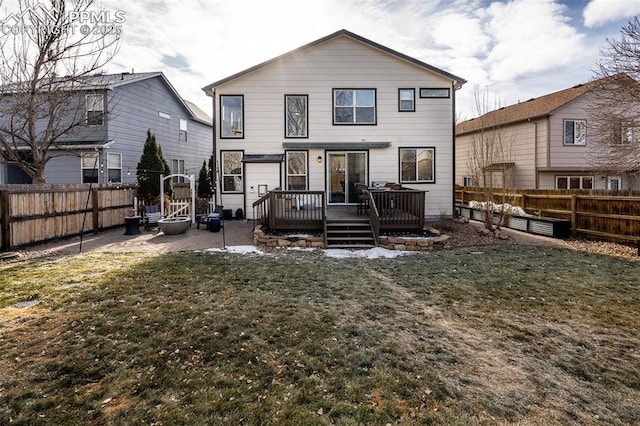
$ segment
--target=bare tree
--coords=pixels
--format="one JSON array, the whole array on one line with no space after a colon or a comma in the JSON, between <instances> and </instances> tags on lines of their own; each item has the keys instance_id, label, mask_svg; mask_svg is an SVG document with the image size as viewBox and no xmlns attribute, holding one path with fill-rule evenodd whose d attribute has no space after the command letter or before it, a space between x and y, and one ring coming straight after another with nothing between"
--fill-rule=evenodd
<instances>
[{"instance_id":1,"label":"bare tree","mask_svg":"<svg viewBox=\"0 0 640 426\"><path fill-rule=\"evenodd\" d=\"M589 163L598 171L604 174L627 175L631 177L640 174L640 87L638 83L640 76L640 21L636 18L622 28L620 37L616 39L607 39L605 45L601 50L602 58L593 72L598 83L592 92L587 112L589 119Z\"/></svg>"},{"instance_id":2,"label":"bare tree","mask_svg":"<svg viewBox=\"0 0 640 426\"><path fill-rule=\"evenodd\" d=\"M467 165L471 174L472 184L477 193L481 194L480 206L483 211L483 219L485 228L494 229L494 213L498 215L497 223L495 224L498 228L506 224L511 214L510 210L503 205L513 203L513 187L514 179L513 138L500 124L499 115L491 112L499 110L500 106L496 96L491 100L488 91L482 94L476 86L474 92L474 107L479 123L479 130L472 135L467 155Z\"/></svg>"},{"instance_id":3,"label":"bare tree","mask_svg":"<svg viewBox=\"0 0 640 426\"><path fill-rule=\"evenodd\" d=\"M109 21L108 14L98 12L92 0L52 0L48 2L29 0L19 0L18 10L6 17L2 23L5 29L0 36L0 82L2 90L0 101L0 153L5 161L15 163L29 175L34 183L45 183L45 166L52 157L60 153L59 149L64 148L63 140L78 134L86 125L88 120L96 120L96 115L87 117L87 98L78 90L87 90L86 77L97 73L118 51L121 28ZM100 114L106 113L106 108L95 109Z\"/></svg>"}]
</instances>

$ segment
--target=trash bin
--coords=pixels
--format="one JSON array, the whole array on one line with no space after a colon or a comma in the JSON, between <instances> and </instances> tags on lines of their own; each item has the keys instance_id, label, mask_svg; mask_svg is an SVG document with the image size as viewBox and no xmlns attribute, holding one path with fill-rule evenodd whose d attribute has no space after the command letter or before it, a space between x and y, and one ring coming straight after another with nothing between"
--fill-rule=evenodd
<instances>
[{"instance_id":1,"label":"trash bin","mask_svg":"<svg viewBox=\"0 0 640 426\"><path fill-rule=\"evenodd\" d=\"M210 232L219 232L221 227L221 221L219 216L214 216L209 218L209 228Z\"/></svg>"}]
</instances>

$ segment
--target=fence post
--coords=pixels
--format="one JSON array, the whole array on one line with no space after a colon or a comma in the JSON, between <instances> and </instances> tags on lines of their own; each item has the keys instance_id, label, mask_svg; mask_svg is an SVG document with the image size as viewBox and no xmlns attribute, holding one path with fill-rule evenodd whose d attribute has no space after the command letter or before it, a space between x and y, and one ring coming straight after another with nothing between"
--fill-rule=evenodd
<instances>
[{"instance_id":1,"label":"fence post","mask_svg":"<svg viewBox=\"0 0 640 426\"><path fill-rule=\"evenodd\" d=\"M10 249L11 245L10 223L10 219L9 192L3 189L0 193L0 218L1 226L0 233L1 237L0 246L0 251L5 251Z\"/></svg>"},{"instance_id":2,"label":"fence post","mask_svg":"<svg viewBox=\"0 0 640 426\"><path fill-rule=\"evenodd\" d=\"M571 219L572 237L575 238L577 234L577 195L572 193L571 198Z\"/></svg>"},{"instance_id":3,"label":"fence post","mask_svg":"<svg viewBox=\"0 0 640 426\"><path fill-rule=\"evenodd\" d=\"M99 227L99 216L100 208L98 188L92 188L92 205L93 227L93 231L94 235L98 233Z\"/></svg>"}]
</instances>

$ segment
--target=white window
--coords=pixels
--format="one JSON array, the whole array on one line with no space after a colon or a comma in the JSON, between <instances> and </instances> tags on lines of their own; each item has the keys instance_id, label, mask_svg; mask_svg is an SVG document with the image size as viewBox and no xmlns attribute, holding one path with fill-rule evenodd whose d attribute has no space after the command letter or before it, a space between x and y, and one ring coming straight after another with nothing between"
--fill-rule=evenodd
<instances>
[{"instance_id":1,"label":"white window","mask_svg":"<svg viewBox=\"0 0 640 426\"><path fill-rule=\"evenodd\" d=\"M619 145L630 144L634 141L638 134L636 129L632 127L627 127L620 123L616 123L613 127L613 134L612 145Z\"/></svg>"},{"instance_id":2,"label":"white window","mask_svg":"<svg viewBox=\"0 0 640 426\"><path fill-rule=\"evenodd\" d=\"M87 94L86 97L86 116L87 124L91 126L102 126L104 121L104 100L102 94Z\"/></svg>"},{"instance_id":3,"label":"white window","mask_svg":"<svg viewBox=\"0 0 640 426\"><path fill-rule=\"evenodd\" d=\"M224 151L221 153L222 159L222 188L223 192L232 192L239 193L243 192L243 178L242 163L243 151Z\"/></svg>"},{"instance_id":4,"label":"white window","mask_svg":"<svg viewBox=\"0 0 640 426\"><path fill-rule=\"evenodd\" d=\"M183 142L187 142L188 138L187 137L187 120L183 119L180 119L179 124L179 141Z\"/></svg>"},{"instance_id":5,"label":"white window","mask_svg":"<svg viewBox=\"0 0 640 426\"><path fill-rule=\"evenodd\" d=\"M556 176L556 189L593 189L593 176Z\"/></svg>"},{"instance_id":6,"label":"white window","mask_svg":"<svg viewBox=\"0 0 640 426\"><path fill-rule=\"evenodd\" d=\"M399 89L399 111L404 112L411 112L415 111L415 89L411 88L412 89Z\"/></svg>"},{"instance_id":7,"label":"white window","mask_svg":"<svg viewBox=\"0 0 640 426\"><path fill-rule=\"evenodd\" d=\"M467 176L463 177L463 186L468 187L474 186L473 185L473 180L471 176Z\"/></svg>"},{"instance_id":8,"label":"white window","mask_svg":"<svg viewBox=\"0 0 640 426\"><path fill-rule=\"evenodd\" d=\"M307 151L288 151L286 154L286 190L307 190Z\"/></svg>"},{"instance_id":9,"label":"white window","mask_svg":"<svg viewBox=\"0 0 640 426\"><path fill-rule=\"evenodd\" d=\"M616 176L612 177L609 177L607 183L607 188L610 190L620 190L621 188L621 184L622 180L620 176Z\"/></svg>"},{"instance_id":10,"label":"white window","mask_svg":"<svg viewBox=\"0 0 640 426\"><path fill-rule=\"evenodd\" d=\"M82 179L82 183L98 183L98 176L99 156L97 152L93 152L91 153L83 153L81 159Z\"/></svg>"},{"instance_id":11,"label":"white window","mask_svg":"<svg viewBox=\"0 0 640 426\"><path fill-rule=\"evenodd\" d=\"M564 145L586 145L586 120L564 120Z\"/></svg>"},{"instance_id":12,"label":"white window","mask_svg":"<svg viewBox=\"0 0 640 426\"><path fill-rule=\"evenodd\" d=\"M122 182L122 154L118 153L107 153L107 166L108 182L118 183Z\"/></svg>"},{"instance_id":13,"label":"white window","mask_svg":"<svg viewBox=\"0 0 640 426\"><path fill-rule=\"evenodd\" d=\"M221 121L221 138L244 138L243 103L243 95L221 95L220 99L221 109L220 107Z\"/></svg>"},{"instance_id":14,"label":"white window","mask_svg":"<svg viewBox=\"0 0 640 426\"><path fill-rule=\"evenodd\" d=\"M173 159L172 162L172 174L185 174L185 164L184 160L177 159ZM181 176L174 176L173 178L173 182L176 183L183 183L185 182L185 178Z\"/></svg>"},{"instance_id":15,"label":"white window","mask_svg":"<svg viewBox=\"0 0 640 426\"><path fill-rule=\"evenodd\" d=\"M435 167L435 148L400 148L399 152L400 156L400 167L401 165L400 180L401 183L417 182L431 183L435 182L435 177L434 173Z\"/></svg>"},{"instance_id":16,"label":"white window","mask_svg":"<svg viewBox=\"0 0 640 426\"><path fill-rule=\"evenodd\" d=\"M376 89L334 89L333 96L334 124L376 124Z\"/></svg>"},{"instance_id":17,"label":"white window","mask_svg":"<svg viewBox=\"0 0 640 426\"><path fill-rule=\"evenodd\" d=\"M290 138L304 138L308 137L308 115L307 113L308 95L285 95L285 137Z\"/></svg>"}]
</instances>

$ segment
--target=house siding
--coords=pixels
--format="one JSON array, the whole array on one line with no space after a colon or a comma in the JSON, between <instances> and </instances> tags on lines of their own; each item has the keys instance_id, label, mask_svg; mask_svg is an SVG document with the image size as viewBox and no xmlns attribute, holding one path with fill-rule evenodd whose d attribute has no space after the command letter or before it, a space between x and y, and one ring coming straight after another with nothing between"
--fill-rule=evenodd
<instances>
[{"instance_id":1,"label":"house siding","mask_svg":"<svg viewBox=\"0 0 640 426\"><path fill-rule=\"evenodd\" d=\"M263 154L284 153L283 143L300 139L284 139L284 94L307 94L309 123L307 143L362 143L373 142L391 142L390 148L368 150L369 180L399 181L399 147L436 147L435 184L406 184L411 188L427 190L427 215L438 215L452 207L453 117L453 97L442 99L420 99L419 88L449 88L453 92L451 81L443 77L347 37L337 37L262 68L216 87L215 111L219 122L219 95L244 94L244 139L218 139L217 150L244 149L247 154ZM334 88L368 88L376 90L376 125L333 125L333 92ZM324 149L310 149L309 154L309 190L325 190L325 164L317 165L316 157L325 155ZM398 88L416 88L415 112L398 112Z\"/></svg>"},{"instance_id":2,"label":"house siding","mask_svg":"<svg viewBox=\"0 0 640 426\"><path fill-rule=\"evenodd\" d=\"M192 120L189 113L182 104L170 91L160 77L156 77L118 87L109 94L109 101L113 112L109 121L109 133L114 142L106 152L122 154L123 178L124 183L136 183L136 168L149 130L155 135L157 143L162 149L165 160L171 165L171 160L175 159L184 160L187 174L193 174L197 177L203 161L208 160L212 152L212 127ZM179 141L179 123L181 118L187 120L187 142ZM160 116L159 112L170 115L169 119ZM127 169L131 170L131 175L127 176Z\"/></svg>"},{"instance_id":3,"label":"house siding","mask_svg":"<svg viewBox=\"0 0 640 426\"><path fill-rule=\"evenodd\" d=\"M559 109L550 116L550 167L555 168L570 168L574 169L579 168L586 170L591 169L588 160L588 153L590 141L589 122L585 111L588 101L588 96L583 96ZM569 119L582 120L587 120L587 128L586 145L582 146L564 145L564 121Z\"/></svg>"}]
</instances>

